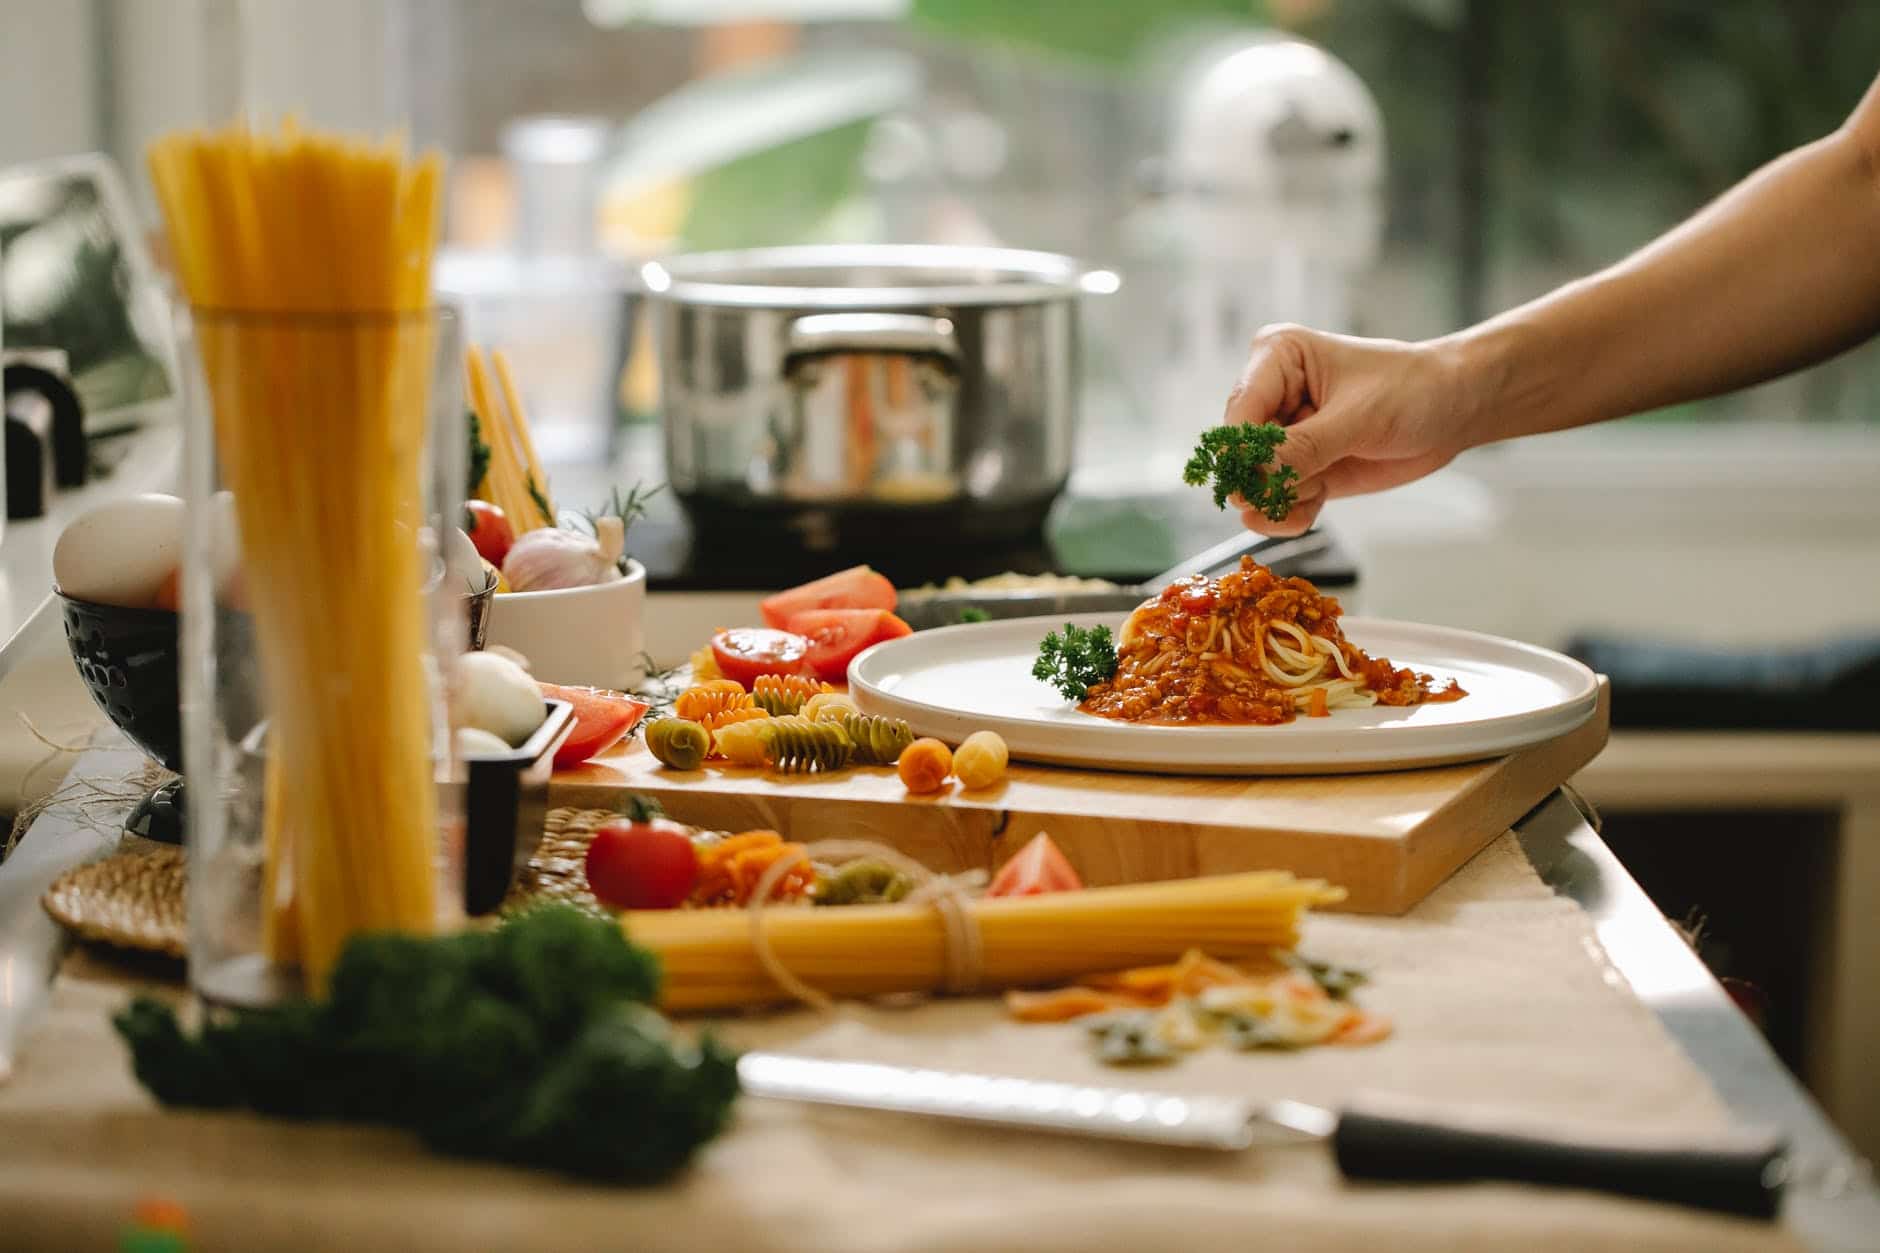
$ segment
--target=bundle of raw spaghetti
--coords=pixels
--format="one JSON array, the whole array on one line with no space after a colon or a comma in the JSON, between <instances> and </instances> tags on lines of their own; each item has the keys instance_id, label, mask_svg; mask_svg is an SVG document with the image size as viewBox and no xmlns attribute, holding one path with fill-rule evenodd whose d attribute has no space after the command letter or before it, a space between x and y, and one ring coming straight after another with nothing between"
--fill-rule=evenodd
<instances>
[{"instance_id":1,"label":"bundle of raw spaghetti","mask_svg":"<svg viewBox=\"0 0 1880 1253\"><path fill-rule=\"evenodd\" d=\"M491 452L483 480L475 486L473 496L502 508L517 533L557 525L556 512L547 491L547 481L532 441L527 415L506 356L499 349L490 353L487 367L482 352L472 345L465 356L465 391L482 437Z\"/></svg>"},{"instance_id":2,"label":"bundle of raw spaghetti","mask_svg":"<svg viewBox=\"0 0 1880 1253\"><path fill-rule=\"evenodd\" d=\"M220 474L234 494L242 546L242 583L250 612L268 716L264 943L271 957L298 960L318 986L347 936L362 930L428 930L436 926L436 811L430 697L421 660L428 642L421 596L419 485L435 349L430 287L441 166L435 155L409 161L400 147L299 130L290 123L274 136L241 128L166 136L151 146L149 161L179 278L191 306L211 401Z\"/></svg>"},{"instance_id":3,"label":"bundle of raw spaghetti","mask_svg":"<svg viewBox=\"0 0 1880 1253\"><path fill-rule=\"evenodd\" d=\"M961 967L961 940L937 902L832 908L765 908L758 924L776 960L790 975L819 992L839 997L937 991L955 982L982 989L1025 986L1176 959L1192 947L1226 958L1294 947L1304 910L1344 899L1344 890L1278 870L1009 898L962 900L958 905L969 927L972 970L964 981L949 977ZM788 1000L788 994L762 962L749 913L742 910L635 911L622 916L630 938L658 954L665 974L662 1002L672 1011L712 1010Z\"/></svg>"}]
</instances>

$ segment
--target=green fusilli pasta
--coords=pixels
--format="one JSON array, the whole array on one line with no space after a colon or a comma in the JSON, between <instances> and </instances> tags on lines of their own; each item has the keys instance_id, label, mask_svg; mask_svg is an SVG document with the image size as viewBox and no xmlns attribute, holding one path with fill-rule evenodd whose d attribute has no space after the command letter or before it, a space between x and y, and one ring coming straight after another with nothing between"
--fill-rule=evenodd
<instances>
[{"instance_id":1,"label":"green fusilli pasta","mask_svg":"<svg viewBox=\"0 0 1880 1253\"><path fill-rule=\"evenodd\" d=\"M699 723L675 717L664 717L651 722L645 729L645 741L650 752L662 764L675 770L694 770L700 767L711 746L710 733Z\"/></svg>"},{"instance_id":2,"label":"green fusilli pasta","mask_svg":"<svg viewBox=\"0 0 1880 1253\"><path fill-rule=\"evenodd\" d=\"M771 720L767 725L771 763L780 771L797 773L828 772L847 767L854 754L854 744L842 726L832 722L814 723L797 715Z\"/></svg>"},{"instance_id":3,"label":"green fusilli pasta","mask_svg":"<svg viewBox=\"0 0 1880 1253\"><path fill-rule=\"evenodd\" d=\"M842 724L855 746L857 762L861 764L894 765L902 753L915 739L909 723L900 719L856 713L847 717Z\"/></svg>"}]
</instances>

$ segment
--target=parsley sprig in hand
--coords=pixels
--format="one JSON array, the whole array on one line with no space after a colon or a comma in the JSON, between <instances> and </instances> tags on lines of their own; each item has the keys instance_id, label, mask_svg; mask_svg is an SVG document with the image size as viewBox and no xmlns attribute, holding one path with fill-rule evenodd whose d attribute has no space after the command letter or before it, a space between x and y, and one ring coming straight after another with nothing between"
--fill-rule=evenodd
<instances>
[{"instance_id":1,"label":"parsley sprig in hand","mask_svg":"<svg viewBox=\"0 0 1880 1253\"><path fill-rule=\"evenodd\" d=\"M1190 485L1205 485L1212 479L1214 504L1225 509L1229 496L1236 495L1274 521L1282 520L1296 502L1296 472L1290 467L1271 468L1276 450L1287 438L1285 429L1275 423L1222 425L1203 432L1194 452L1183 470L1183 480Z\"/></svg>"},{"instance_id":2,"label":"parsley sprig in hand","mask_svg":"<svg viewBox=\"0 0 1880 1253\"><path fill-rule=\"evenodd\" d=\"M1083 699L1091 685L1114 676L1117 666L1115 645L1109 628L1101 625L1085 629L1067 623L1061 635L1057 632L1048 633L1041 642L1032 673L1034 677L1055 687L1068 699L1075 701Z\"/></svg>"}]
</instances>

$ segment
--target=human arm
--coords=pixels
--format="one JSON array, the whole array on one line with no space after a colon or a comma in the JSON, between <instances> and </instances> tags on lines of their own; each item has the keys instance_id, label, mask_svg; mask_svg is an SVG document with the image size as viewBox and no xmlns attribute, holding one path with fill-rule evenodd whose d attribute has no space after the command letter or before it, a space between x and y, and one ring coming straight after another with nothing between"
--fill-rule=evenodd
<instances>
[{"instance_id":1,"label":"human arm","mask_svg":"<svg viewBox=\"0 0 1880 1253\"><path fill-rule=\"evenodd\" d=\"M1299 474L1299 504L1277 524L1249 510L1242 515L1251 528L1276 534L1296 534L1311 524L1327 499L1386 488L1427 474L1469 447L1527 434L1564 429L1742 387L1825 359L1880 331L1880 87L1878 80L1839 131L1774 161L1671 232L1610 268L1459 333L1418 344L1332 336L1295 327L1268 328L1257 337L1227 408L1227 422L1281 421L1290 428L1278 460Z\"/></svg>"}]
</instances>

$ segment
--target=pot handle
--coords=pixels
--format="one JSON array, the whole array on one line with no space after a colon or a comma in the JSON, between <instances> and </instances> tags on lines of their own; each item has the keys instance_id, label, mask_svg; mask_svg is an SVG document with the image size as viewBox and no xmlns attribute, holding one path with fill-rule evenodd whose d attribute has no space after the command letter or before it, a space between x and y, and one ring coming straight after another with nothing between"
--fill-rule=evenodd
<instances>
[{"instance_id":1,"label":"pot handle","mask_svg":"<svg viewBox=\"0 0 1880 1253\"><path fill-rule=\"evenodd\" d=\"M872 352L937 355L956 362L961 355L951 319L938 316L865 312L801 315L790 324L787 339L787 357L850 352Z\"/></svg>"}]
</instances>

